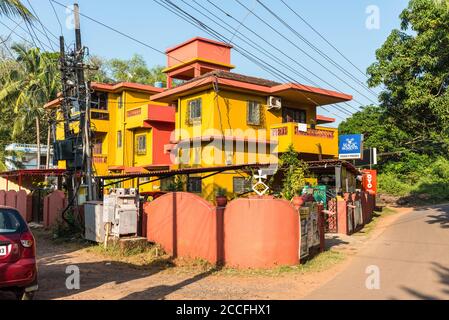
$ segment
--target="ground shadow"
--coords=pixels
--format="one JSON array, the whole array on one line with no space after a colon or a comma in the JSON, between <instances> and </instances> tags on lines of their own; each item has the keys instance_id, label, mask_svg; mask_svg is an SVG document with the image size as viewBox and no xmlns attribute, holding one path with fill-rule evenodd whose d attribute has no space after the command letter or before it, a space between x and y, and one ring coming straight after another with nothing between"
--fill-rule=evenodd
<instances>
[{"instance_id":1,"label":"ground shadow","mask_svg":"<svg viewBox=\"0 0 449 320\"><path fill-rule=\"evenodd\" d=\"M220 270L220 267L217 267L210 270L196 275L173 285L160 285L149 288L139 292L135 292L125 297L121 298L121 300L164 300L168 295L181 289L191 284L201 280L207 277Z\"/></svg>"},{"instance_id":2,"label":"ground shadow","mask_svg":"<svg viewBox=\"0 0 449 320\"><path fill-rule=\"evenodd\" d=\"M339 235L336 234L331 236L327 235L325 241L325 250L329 250L333 248L337 248L343 245L348 245L349 243L341 238Z\"/></svg>"},{"instance_id":3,"label":"ground shadow","mask_svg":"<svg viewBox=\"0 0 449 320\"><path fill-rule=\"evenodd\" d=\"M437 211L437 214L428 216L430 219L426 221L429 224L438 224L442 227L440 228L449 229L449 207L448 207L442 206L444 207L437 208L433 208L434 211Z\"/></svg>"},{"instance_id":4,"label":"ground shadow","mask_svg":"<svg viewBox=\"0 0 449 320\"><path fill-rule=\"evenodd\" d=\"M439 281L444 287L441 292L436 292L432 295L422 293L417 291L417 290L406 287L402 287L400 288L415 297L419 299L426 300L434 300L447 299L449 294L449 268L437 262L432 262L432 271L435 272L438 277Z\"/></svg>"}]
</instances>

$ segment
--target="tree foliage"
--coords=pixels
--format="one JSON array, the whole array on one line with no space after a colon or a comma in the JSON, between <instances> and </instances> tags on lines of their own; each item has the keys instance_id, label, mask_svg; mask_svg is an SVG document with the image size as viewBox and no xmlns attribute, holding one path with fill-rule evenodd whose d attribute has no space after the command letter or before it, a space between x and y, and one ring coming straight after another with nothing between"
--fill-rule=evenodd
<instances>
[{"instance_id":1,"label":"tree foliage","mask_svg":"<svg viewBox=\"0 0 449 320\"><path fill-rule=\"evenodd\" d=\"M446 1L420 0L411 0L408 6L401 14L401 28L393 30L381 48L376 51L377 61L368 68L370 87L384 85L385 89L381 93L380 98L382 109L385 113L381 120L388 125L393 125L409 135L408 147L413 150L430 154L440 153L445 154L449 151L448 145L449 139L449 94L448 90L449 82L449 11Z\"/></svg>"}]
</instances>

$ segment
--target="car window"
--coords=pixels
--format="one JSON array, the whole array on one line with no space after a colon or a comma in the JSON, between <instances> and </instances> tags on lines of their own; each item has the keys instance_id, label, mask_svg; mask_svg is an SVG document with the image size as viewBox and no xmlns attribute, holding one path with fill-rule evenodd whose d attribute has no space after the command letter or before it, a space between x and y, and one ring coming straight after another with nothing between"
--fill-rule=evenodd
<instances>
[{"instance_id":1,"label":"car window","mask_svg":"<svg viewBox=\"0 0 449 320\"><path fill-rule=\"evenodd\" d=\"M25 224L23 220L17 211L9 209L0 209L0 234L9 234L23 231L25 228Z\"/></svg>"}]
</instances>

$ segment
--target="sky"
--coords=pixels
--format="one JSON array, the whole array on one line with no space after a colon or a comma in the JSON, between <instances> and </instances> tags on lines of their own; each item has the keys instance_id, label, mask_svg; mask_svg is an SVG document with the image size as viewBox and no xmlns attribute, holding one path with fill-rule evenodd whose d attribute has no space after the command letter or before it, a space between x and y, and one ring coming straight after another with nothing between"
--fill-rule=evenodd
<instances>
[{"instance_id":1,"label":"sky","mask_svg":"<svg viewBox=\"0 0 449 320\"><path fill-rule=\"evenodd\" d=\"M343 54L344 58L302 21L279 0L259 0L282 19L287 26L281 23L256 0L209 0L232 16L235 21L219 11L207 0L171 0L177 5L220 33L223 38L232 43L243 52L250 52L284 73L284 75L274 75L234 50L232 54L232 63L237 67L232 71L278 81L303 83L350 94L355 98L351 103L319 108L320 114L337 118L335 125L356 111L360 105L376 103L378 88L368 90L365 86L367 78L351 64L363 71L375 61L375 52L384 42L392 30L400 25L399 14L407 6L408 0L284 0L288 5ZM195 36L214 37L183 20L156 2L162 0L79 0L80 12L118 30L158 50L157 51L135 42L86 18L81 16L82 41L89 49L90 54L108 58L130 59L135 53L142 55L149 66L166 64L164 50ZM43 25L56 36L63 34L69 44L74 42L74 35L71 10L54 3L55 14L49 0L21 0L26 6L32 6ZM284 65L294 68L294 73L277 64L241 40L243 33L267 52L282 60ZM225 31L213 21L225 24L201 8L199 4L207 8L241 33ZM8 19L1 17L0 21L14 29L16 33L31 41L30 35ZM0 23L0 35L4 40L11 32ZM48 41L42 33L35 31L38 38L49 47ZM320 55L304 41L300 37L327 55L327 59ZM62 5L70 6L74 1L58 0ZM11 34L11 41L21 41L17 34ZM285 54L278 52L260 38L262 38ZM237 1L248 7L250 11L241 6ZM258 38L245 27L258 34ZM50 35L51 40L57 40Z\"/></svg>"}]
</instances>

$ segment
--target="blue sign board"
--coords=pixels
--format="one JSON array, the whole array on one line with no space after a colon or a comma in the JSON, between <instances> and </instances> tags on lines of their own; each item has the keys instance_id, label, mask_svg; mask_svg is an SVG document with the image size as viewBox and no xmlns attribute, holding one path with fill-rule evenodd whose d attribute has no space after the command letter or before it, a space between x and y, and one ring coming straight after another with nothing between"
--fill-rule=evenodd
<instances>
[{"instance_id":1,"label":"blue sign board","mask_svg":"<svg viewBox=\"0 0 449 320\"><path fill-rule=\"evenodd\" d=\"M361 159L363 156L363 134L352 134L350 135L343 135L339 136L339 159Z\"/></svg>"}]
</instances>

